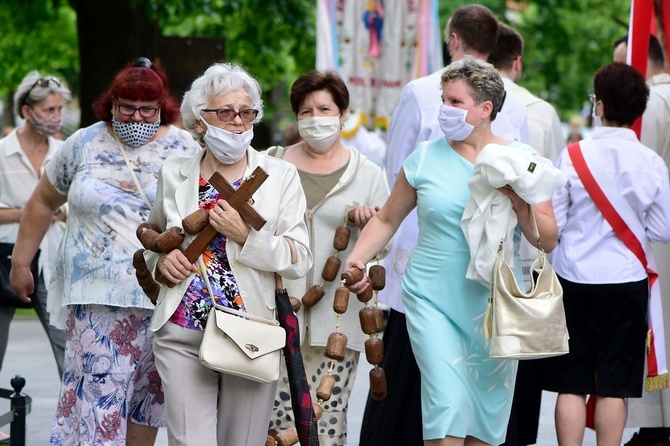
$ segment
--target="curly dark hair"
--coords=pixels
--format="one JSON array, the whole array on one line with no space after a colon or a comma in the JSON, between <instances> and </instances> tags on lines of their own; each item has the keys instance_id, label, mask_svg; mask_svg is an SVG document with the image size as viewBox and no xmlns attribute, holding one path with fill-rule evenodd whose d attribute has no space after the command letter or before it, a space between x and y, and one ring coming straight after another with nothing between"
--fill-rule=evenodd
<instances>
[{"instance_id":1,"label":"curly dark hair","mask_svg":"<svg viewBox=\"0 0 670 446\"><path fill-rule=\"evenodd\" d=\"M169 91L167 76L163 70L146 58L140 57L117 73L108 89L93 103L93 109L98 119L107 122L112 120L112 108L113 100L120 97L125 99L139 101L157 101L160 106L160 119L162 124L170 124L176 121L180 116L179 103Z\"/></svg>"},{"instance_id":2,"label":"curly dark hair","mask_svg":"<svg viewBox=\"0 0 670 446\"><path fill-rule=\"evenodd\" d=\"M337 72L330 70L324 71L314 70L301 76L293 83L290 94L290 101L293 112L297 115L300 107L309 95L316 91L326 90L330 93L341 114L347 111L349 104L349 92L342 78Z\"/></svg>"},{"instance_id":3,"label":"curly dark hair","mask_svg":"<svg viewBox=\"0 0 670 446\"><path fill-rule=\"evenodd\" d=\"M597 100L602 102L604 111L603 116L606 120L621 126L629 126L644 113L649 95L649 89L646 83L644 76L635 69L626 64L619 62L612 62L599 69L594 78L594 93Z\"/></svg>"}]
</instances>

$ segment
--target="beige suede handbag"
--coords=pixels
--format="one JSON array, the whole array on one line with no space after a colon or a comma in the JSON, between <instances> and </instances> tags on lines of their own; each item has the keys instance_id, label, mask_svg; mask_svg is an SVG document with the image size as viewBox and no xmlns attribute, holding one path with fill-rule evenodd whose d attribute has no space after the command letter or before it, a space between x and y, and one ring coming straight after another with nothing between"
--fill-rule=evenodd
<instances>
[{"instance_id":1,"label":"beige suede handbag","mask_svg":"<svg viewBox=\"0 0 670 446\"><path fill-rule=\"evenodd\" d=\"M520 290L512 270L503 259L503 238L500 243L495 262L490 296L485 316L484 327L484 338L490 338L490 358L515 360L528 359L536 359L561 355L569 353L569 339L563 302L563 289L553 268L540 246L540 236L532 207L529 206L533 225L533 230L538 246L539 256L531 265L531 288L525 293Z\"/></svg>"}]
</instances>

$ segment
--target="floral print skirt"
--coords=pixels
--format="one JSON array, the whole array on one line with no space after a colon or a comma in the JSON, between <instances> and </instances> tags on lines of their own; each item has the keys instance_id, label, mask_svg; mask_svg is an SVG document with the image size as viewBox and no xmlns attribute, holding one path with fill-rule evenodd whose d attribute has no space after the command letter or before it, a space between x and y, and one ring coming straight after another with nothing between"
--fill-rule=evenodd
<instances>
[{"instance_id":1,"label":"floral print skirt","mask_svg":"<svg viewBox=\"0 0 670 446\"><path fill-rule=\"evenodd\" d=\"M148 309L115 307L102 305L70 305L68 309L64 371L57 410L52 430L51 443L57 445L126 445L127 421L142 425L157 427L165 427L164 397L152 350L153 334L149 328L153 311Z\"/></svg>"}]
</instances>

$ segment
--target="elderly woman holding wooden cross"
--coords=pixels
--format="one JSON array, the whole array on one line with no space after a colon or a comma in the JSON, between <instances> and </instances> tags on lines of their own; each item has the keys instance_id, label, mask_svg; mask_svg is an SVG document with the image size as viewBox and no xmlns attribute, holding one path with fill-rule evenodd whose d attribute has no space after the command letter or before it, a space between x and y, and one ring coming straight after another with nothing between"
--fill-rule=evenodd
<instances>
[{"instance_id":1,"label":"elderly woman holding wooden cross","mask_svg":"<svg viewBox=\"0 0 670 446\"><path fill-rule=\"evenodd\" d=\"M288 279L296 279L308 273L312 263L307 231L303 220L306 204L297 169L287 162L260 154L250 146L253 135L253 125L262 118L262 102L258 83L240 67L230 64L215 64L193 83L191 89L185 94L181 109L185 126L205 149L195 157L167 160L163 166L159 178L156 201L148 222L160 232L175 227L183 228L188 233L199 230L213 234L213 240L191 259L194 236L186 235L178 247L163 253L149 253L145 255L147 266L168 285L161 285L151 329L155 331L154 352L165 395L169 441L171 445L264 445L277 382L261 383L213 370L200 363L198 354L210 310L213 304L267 319L275 319L275 273ZM184 218L198 215L205 228L190 228ZM259 166L268 176L260 186L256 176ZM215 172L227 181L211 181ZM241 201L235 196L238 192L246 194ZM179 243L179 230L174 235Z\"/></svg>"}]
</instances>

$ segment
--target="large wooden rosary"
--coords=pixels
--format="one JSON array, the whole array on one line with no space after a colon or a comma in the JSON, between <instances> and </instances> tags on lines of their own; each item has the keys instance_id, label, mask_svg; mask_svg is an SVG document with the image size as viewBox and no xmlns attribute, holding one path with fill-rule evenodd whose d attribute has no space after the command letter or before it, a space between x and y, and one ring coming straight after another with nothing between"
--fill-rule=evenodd
<instances>
[{"instance_id":1,"label":"large wooden rosary","mask_svg":"<svg viewBox=\"0 0 670 446\"><path fill-rule=\"evenodd\" d=\"M367 361L375 367L369 373L371 396L374 400L381 400L386 397L387 391L385 372L379 365L383 357L383 341L379 336L383 329L383 313L378 307L377 293L385 287L385 268L378 263L370 267L368 273L371 283L363 293L357 295L358 300L367 305L358 312L362 331L371 337L365 341L365 352ZM332 374L337 361L343 360L346 352L347 338L345 334L340 332L340 323L341 315L347 312L350 292L344 285L358 283L363 277L363 270L354 267L344 271L341 275L341 286L336 289L332 307L336 314L337 320L334 332L329 335L327 342L325 356L331 360L327 374L322 377L316 392L317 402L313 404L317 420L323 412L321 405L331 397L335 384L335 378ZM321 274L323 281L320 285L313 285L302 298L302 302L294 297L290 297L294 311L298 312L301 306L310 308L317 304L325 295L324 284L335 280L341 266L341 261L338 257L339 253L347 249L350 240L351 230L344 224L336 229L333 244L336 253L327 259ZM274 437L268 436L265 446L294 446L298 441L297 429L291 428L277 433ZM354 221L353 211L349 211L346 218L350 223Z\"/></svg>"}]
</instances>

